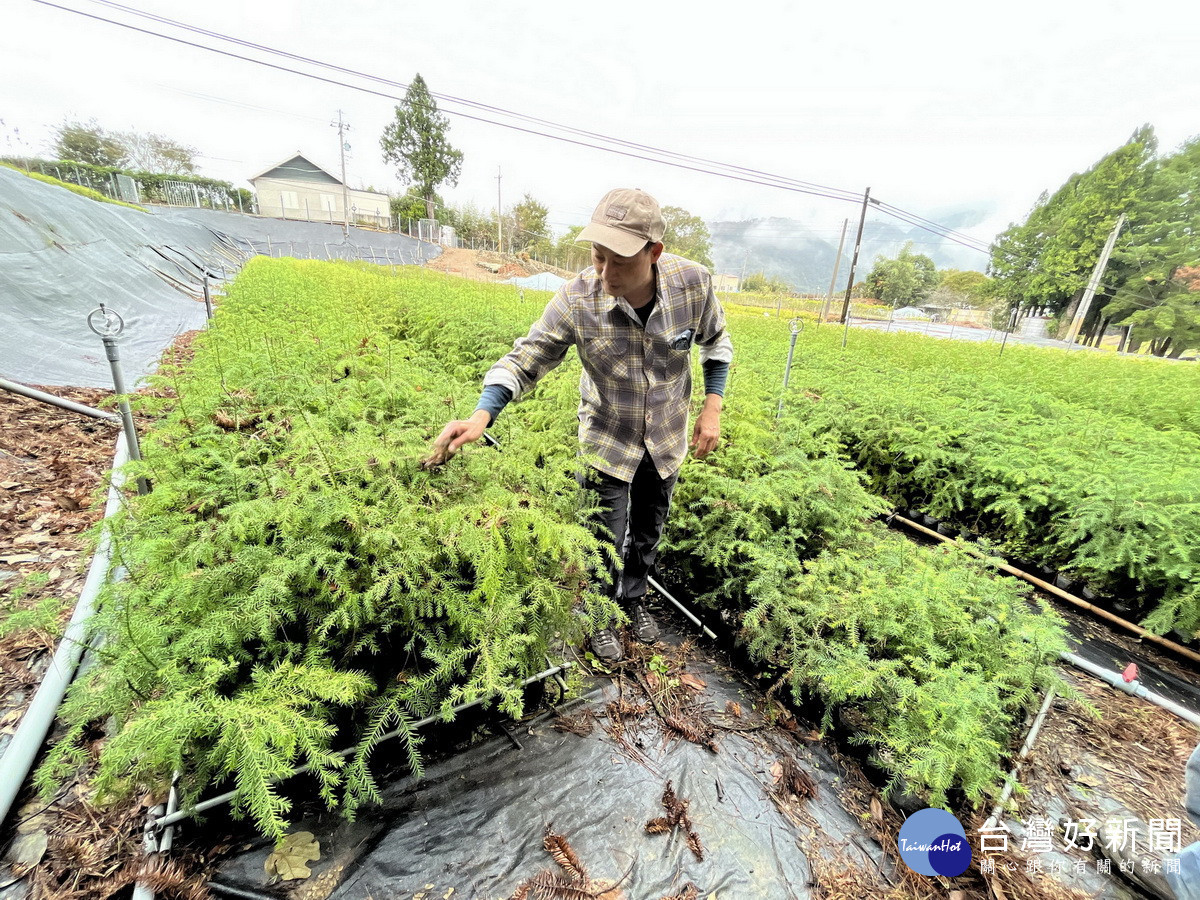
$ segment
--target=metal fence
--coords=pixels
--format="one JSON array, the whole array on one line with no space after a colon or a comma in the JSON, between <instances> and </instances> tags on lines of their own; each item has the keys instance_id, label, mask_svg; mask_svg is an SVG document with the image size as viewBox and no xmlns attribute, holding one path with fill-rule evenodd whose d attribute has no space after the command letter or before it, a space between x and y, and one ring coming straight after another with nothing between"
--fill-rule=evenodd
<instances>
[{"instance_id":1,"label":"metal fence","mask_svg":"<svg viewBox=\"0 0 1200 900\"><path fill-rule=\"evenodd\" d=\"M245 212L240 193L235 192L233 196L227 190L200 185L190 181L163 180L153 193L150 199L175 207L190 207Z\"/></svg>"},{"instance_id":2,"label":"metal fence","mask_svg":"<svg viewBox=\"0 0 1200 900\"><path fill-rule=\"evenodd\" d=\"M37 160L29 160L21 164L27 171L39 173L66 183L93 189L111 199L134 204L157 202L170 206L207 208L220 210L249 212L242 203L241 192L182 180L158 179L147 185L126 174L118 173L103 174L67 163L49 163Z\"/></svg>"},{"instance_id":3,"label":"metal fence","mask_svg":"<svg viewBox=\"0 0 1200 900\"><path fill-rule=\"evenodd\" d=\"M31 160L25 167L27 171L36 172L69 183L95 190L112 199L125 200L117 179L125 176L107 175L103 176L89 170L66 164L49 164ZM139 202L137 199L125 202Z\"/></svg>"}]
</instances>

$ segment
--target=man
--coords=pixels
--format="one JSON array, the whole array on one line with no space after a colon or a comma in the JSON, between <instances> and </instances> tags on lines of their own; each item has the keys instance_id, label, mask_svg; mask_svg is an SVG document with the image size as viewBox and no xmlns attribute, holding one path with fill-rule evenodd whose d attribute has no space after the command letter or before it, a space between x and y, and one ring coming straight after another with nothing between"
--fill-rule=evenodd
<instances>
[{"instance_id":1,"label":"man","mask_svg":"<svg viewBox=\"0 0 1200 900\"><path fill-rule=\"evenodd\" d=\"M1184 847L1178 855L1178 864L1166 871L1166 879L1178 900L1200 900L1200 840ZM1184 775L1185 789L1185 812L1194 824L1200 826L1200 744L1193 751L1186 764Z\"/></svg>"},{"instance_id":2,"label":"man","mask_svg":"<svg viewBox=\"0 0 1200 900\"><path fill-rule=\"evenodd\" d=\"M613 537L622 565L613 575L614 598L628 613L635 637L649 644L658 639L658 628L645 605L645 595L678 472L687 451L687 422L691 400L691 347L697 344L704 369L705 397L690 437L697 458L703 458L718 445L722 402L732 351L722 310L712 290L710 274L703 266L663 252L664 221L657 201L639 189L615 189L603 198L578 240L592 242L592 266L561 288L525 337L486 374L480 403L470 419L450 422L435 441L432 462L443 462L468 443L478 440L508 402L522 396L563 359L571 344L577 347L582 366L579 438L584 452L594 463L583 483L599 493L603 525ZM610 626L591 636L592 650L605 662L619 661L624 654L617 634Z\"/></svg>"}]
</instances>

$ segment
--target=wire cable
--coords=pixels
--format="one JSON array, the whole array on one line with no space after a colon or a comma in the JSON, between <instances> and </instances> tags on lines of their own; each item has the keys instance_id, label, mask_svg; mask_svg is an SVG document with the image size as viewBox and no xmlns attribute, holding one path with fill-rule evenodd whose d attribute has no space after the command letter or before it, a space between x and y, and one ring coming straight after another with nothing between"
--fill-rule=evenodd
<instances>
[{"instance_id":1,"label":"wire cable","mask_svg":"<svg viewBox=\"0 0 1200 900\"><path fill-rule=\"evenodd\" d=\"M441 92L430 91L430 95L438 99L552 128L580 136L694 163L721 167L732 171L798 187L805 187L844 195L844 199L856 201L861 197L857 192L843 190L718 161L642 144L559 123L517 111ZM410 85L324 61L282 50L226 34L205 29L109 0L88 0L93 3L202 35L252 49L407 91Z\"/></svg>"},{"instance_id":2,"label":"wire cable","mask_svg":"<svg viewBox=\"0 0 1200 900\"><path fill-rule=\"evenodd\" d=\"M556 134L448 108L447 114L573 145L732 180L845 202L859 202L860 194L718 161L683 154L596 133L483 103L436 92L430 92L432 96L470 108L566 132ZM399 102L405 99L398 95L245 55L45 0L31 0L41 5L151 36L306 78ZM88 0L99 5L206 37L390 87L407 88L405 84L194 26L108 0ZM944 239L983 253L991 253L991 248L979 241L894 206L876 202L884 213Z\"/></svg>"}]
</instances>

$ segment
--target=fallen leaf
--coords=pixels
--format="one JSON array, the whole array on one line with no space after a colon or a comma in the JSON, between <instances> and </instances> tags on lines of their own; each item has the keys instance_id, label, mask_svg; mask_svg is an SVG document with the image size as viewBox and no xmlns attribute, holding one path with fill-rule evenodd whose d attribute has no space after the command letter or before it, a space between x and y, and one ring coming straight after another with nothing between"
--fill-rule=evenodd
<instances>
[{"instance_id":1,"label":"fallen leaf","mask_svg":"<svg viewBox=\"0 0 1200 900\"><path fill-rule=\"evenodd\" d=\"M16 831L20 834L29 834L48 827L51 823L51 817L48 811L47 804L39 800L33 800L22 807L16 814Z\"/></svg>"},{"instance_id":2,"label":"fallen leaf","mask_svg":"<svg viewBox=\"0 0 1200 900\"><path fill-rule=\"evenodd\" d=\"M706 681L691 673L685 672L680 677L680 682L692 690L698 693L702 692L706 686Z\"/></svg>"},{"instance_id":3,"label":"fallen leaf","mask_svg":"<svg viewBox=\"0 0 1200 900\"><path fill-rule=\"evenodd\" d=\"M276 848L267 858L264 865L266 873L285 881L304 879L311 876L311 870L306 864L320 859L319 845L311 832L304 831L285 836L276 846Z\"/></svg>"},{"instance_id":4,"label":"fallen leaf","mask_svg":"<svg viewBox=\"0 0 1200 900\"><path fill-rule=\"evenodd\" d=\"M42 829L34 832L19 834L10 847L5 857L15 868L20 867L24 872L32 868L40 862L47 849L48 843L48 836L46 830Z\"/></svg>"},{"instance_id":5,"label":"fallen leaf","mask_svg":"<svg viewBox=\"0 0 1200 900\"><path fill-rule=\"evenodd\" d=\"M35 554L17 554L0 557L0 563L10 564L29 563L39 561L40 557Z\"/></svg>"},{"instance_id":6,"label":"fallen leaf","mask_svg":"<svg viewBox=\"0 0 1200 900\"><path fill-rule=\"evenodd\" d=\"M883 822L883 812L881 802L873 796L870 801L870 810L871 816L877 823L882 824Z\"/></svg>"},{"instance_id":7,"label":"fallen leaf","mask_svg":"<svg viewBox=\"0 0 1200 900\"><path fill-rule=\"evenodd\" d=\"M772 777L773 783L777 784L782 780L783 774L783 767L781 762L775 761L770 768L770 772Z\"/></svg>"}]
</instances>

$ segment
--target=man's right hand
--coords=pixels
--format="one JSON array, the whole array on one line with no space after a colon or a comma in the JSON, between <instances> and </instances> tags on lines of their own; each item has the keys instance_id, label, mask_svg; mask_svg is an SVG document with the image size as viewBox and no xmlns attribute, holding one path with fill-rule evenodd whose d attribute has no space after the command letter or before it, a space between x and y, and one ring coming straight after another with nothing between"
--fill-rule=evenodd
<instances>
[{"instance_id":1,"label":"man's right hand","mask_svg":"<svg viewBox=\"0 0 1200 900\"><path fill-rule=\"evenodd\" d=\"M477 441L483 434L490 421L490 415L486 410L478 409L468 420L456 420L449 423L434 441L433 449L429 457L422 462L423 467L430 468L444 464L460 450L464 445Z\"/></svg>"}]
</instances>

